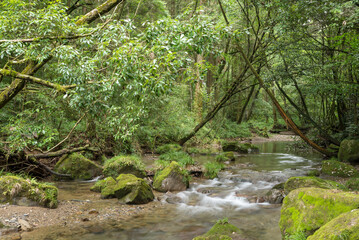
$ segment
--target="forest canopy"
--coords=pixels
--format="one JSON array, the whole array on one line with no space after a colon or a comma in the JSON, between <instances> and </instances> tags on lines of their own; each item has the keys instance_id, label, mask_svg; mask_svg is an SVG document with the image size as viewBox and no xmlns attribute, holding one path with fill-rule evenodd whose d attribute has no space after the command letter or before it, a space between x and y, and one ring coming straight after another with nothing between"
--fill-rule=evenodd
<instances>
[{"instance_id":1,"label":"forest canopy","mask_svg":"<svg viewBox=\"0 0 359 240\"><path fill-rule=\"evenodd\" d=\"M21 158L27 155L88 146L95 148L103 154L113 155L122 152L153 151L157 145L174 142L191 145L208 143L216 139L248 137L253 133L265 136L273 129L292 129L314 148L326 155L331 155L326 149L330 144L339 145L341 140L359 138L359 102L359 1L331 0L312 1L262 0L120 0L114 1L62 0L5 0L0 2L0 125L1 130L0 159Z\"/></svg>"}]
</instances>

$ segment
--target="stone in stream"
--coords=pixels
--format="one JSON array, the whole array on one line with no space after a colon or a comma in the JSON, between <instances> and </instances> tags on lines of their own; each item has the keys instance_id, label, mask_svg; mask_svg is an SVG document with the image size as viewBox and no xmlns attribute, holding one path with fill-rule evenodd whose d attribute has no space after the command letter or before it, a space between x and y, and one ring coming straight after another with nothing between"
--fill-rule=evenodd
<instances>
[{"instance_id":1,"label":"stone in stream","mask_svg":"<svg viewBox=\"0 0 359 240\"><path fill-rule=\"evenodd\" d=\"M242 236L242 234L241 230L237 227L229 223L227 219L222 219L224 220L218 220L216 224L206 233L200 236L193 238L193 240L221 240L219 239L228 240L233 239L242 240L247 239Z\"/></svg>"},{"instance_id":2,"label":"stone in stream","mask_svg":"<svg viewBox=\"0 0 359 240\"><path fill-rule=\"evenodd\" d=\"M259 148L256 146L249 143L243 143L239 144L239 143L234 141L228 142L226 141L222 143L222 150L225 152L233 152L246 153L250 153L259 152Z\"/></svg>"},{"instance_id":3,"label":"stone in stream","mask_svg":"<svg viewBox=\"0 0 359 240\"><path fill-rule=\"evenodd\" d=\"M280 184L275 185L272 189L268 191L264 197L265 201L269 202L271 204L280 204L282 203L284 198L286 195L284 192L284 183L280 183Z\"/></svg>"},{"instance_id":4,"label":"stone in stream","mask_svg":"<svg viewBox=\"0 0 359 240\"><path fill-rule=\"evenodd\" d=\"M29 204L32 206L34 205L47 207L50 208L56 208L58 204L57 198L58 194L58 189L54 186L44 183L40 183L36 181L30 179L26 179L16 176L2 176L0 179L0 203L5 203L16 204L20 203L23 205Z\"/></svg>"},{"instance_id":5,"label":"stone in stream","mask_svg":"<svg viewBox=\"0 0 359 240\"><path fill-rule=\"evenodd\" d=\"M173 161L170 165L159 172L155 175L153 183L153 188L158 191L162 192L173 191L181 191L186 190L189 186L189 176L187 171L181 168L179 164L177 162Z\"/></svg>"},{"instance_id":6,"label":"stone in stream","mask_svg":"<svg viewBox=\"0 0 359 240\"><path fill-rule=\"evenodd\" d=\"M146 177L145 167L141 160L138 156L132 155L120 155L122 156L117 156L107 160L104 164L103 174L107 177L111 177L115 178L121 174L131 174L136 176L137 177L142 178Z\"/></svg>"},{"instance_id":7,"label":"stone in stream","mask_svg":"<svg viewBox=\"0 0 359 240\"><path fill-rule=\"evenodd\" d=\"M97 176L101 175L102 171L102 167L96 163L88 159L82 155L78 153L73 153L69 155L66 155L59 160L56 164L54 170L60 173L65 174L70 174L72 179L90 180Z\"/></svg>"},{"instance_id":8,"label":"stone in stream","mask_svg":"<svg viewBox=\"0 0 359 240\"><path fill-rule=\"evenodd\" d=\"M340 239L355 240L359 239L359 210L357 209L352 210L352 211L344 213L333 219L317 230L313 235L308 237L307 240L319 240L336 239Z\"/></svg>"},{"instance_id":9,"label":"stone in stream","mask_svg":"<svg viewBox=\"0 0 359 240\"><path fill-rule=\"evenodd\" d=\"M146 181L131 174L120 174L116 179L116 181L108 180L106 185L101 189L101 196L104 198L118 198L121 203L132 204L144 204L154 200L154 196L150 186L148 185Z\"/></svg>"},{"instance_id":10,"label":"stone in stream","mask_svg":"<svg viewBox=\"0 0 359 240\"><path fill-rule=\"evenodd\" d=\"M359 208L359 195L355 193L341 191L336 189L306 188L300 188L290 192L284 199L281 211L281 216L279 224L281 232L283 237L287 235L295 235L299 233L303 233L307 236L311 235L322 226L343 213Z\"/></svg>"}]
</instances>

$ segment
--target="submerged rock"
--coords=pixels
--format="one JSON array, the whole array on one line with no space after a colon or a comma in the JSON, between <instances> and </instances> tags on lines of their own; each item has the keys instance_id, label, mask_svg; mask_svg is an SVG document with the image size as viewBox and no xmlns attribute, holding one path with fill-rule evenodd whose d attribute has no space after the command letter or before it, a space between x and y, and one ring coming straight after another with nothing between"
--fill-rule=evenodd
<instances>
[{"instance_id":1,"label":"submerged rock","mask_svg":"<svg viewBox=\"0 0 359 240\"><path fill-rule=\"evenodd\" d=\"M189 176L187 171L181 168L179 164L177 162L173 161L170 165L159 172L155 175L153 183L153 188L158 191L162 192L173 191L181 191L186 190L189 186Z\"/></svg>"},{"instance_id":2,"label":"submerged rock","mask_svg":"<svg viewBox=\"0 0 359 240\"><path fill-rule=\"evenodd\" d=\"M88 159L82 155L78 153L73 153L71 154L66 156L59 160L56 164L54 169L58 172L64 174L70 174L72 179L76 179L87 180L92 179L97 176L101 175L102 171L102 167L96 163Z\"/></svg>"},{"instance_id":3,"label":"submerged rock","mask_svg":"<svg viewBox=\"0 0 359 240\"><path fill-rule=\"evenodd\" d=\"M314 233L314 235L308 237L307 240L319 240L338 239L355 240L359 239L359 209L355 209L349 212L344 213L333 219L327 223Z\"/></svg>"},{"instance_id":4,"label":"submerged rock","mask_svg":"<svg viewBox=\"0 0 359 240\"><path fill-rule=\"evenodd\" d=\"M104 165L103 174L106 176L110 176L114 178L121 174L132 174L140 178L142 178L146 177L145 167L140 158L136 156L132 155L124 155L122 156L117 156L107 160Z\"/></svg>"},{"instance_id":5,"label":"submerged rock","mask_svg":"<svg viewBox=\"0 0 359 240\"><path fill-rule=\"evenodd\" d=\"M322 170L321 170L323 174L332 176L343 177L359 177L359 172L351 165L341 162L334 160L326 160L328 161L323 161L322 166Z\"/></svg>"},{"instance_id":6,"label":"submerged rock","mask_svg":"<svg viewBox=\"0 0 359 240\"><path fill-rule=\"evenodd\" d=\"M340 145L338 156L338 158L340 161L359 162L359 140L343 140Z\"/></svg>"},{"instance_id":7,"label":"submerged rock","mask_svg":"<svg viewBox=\"0 0 359 240\"><path fill-rule=\"evenodd\" d=\"M314 233L315 231L328 222L343 213L348 212L359 207L359 195L353 193L330 189L312 188L300 188L290 192L284 199L281 211L281 216L279 224L282 235L294 235L300 232L304 232L308 236Z\"/></svg>"},{"instance_id":8,"label":"submerged rock","mask_svg":"<svg viewBox=\"0 0 359 240\"><path fill-rule=\"evenodd\" d=\"M315 177L304 176L300 177L292 177L287 180L284 185L284 190L285 194L287 194L293 190L300 188L311 187L327 189L338 189L345 190L346 188L345 186L341 184L334 181L326 180L319 178Z\"/></svg>"},{"instance_id":9,"label":"submerged rock","mask_svg":"<svg viewBox=\"0 0 359 240\"><path fill-rule=\"evenodd\" d=\"M54 186L47 184L43 183L39 183L33 180L29 179L25 179L20 177L14 176L2 176L0 179L0 203L7 203L14 204L18 205L20 203L21 205L32 206L36 205L51 208L56 208L58 204L57 198L58 194L58 189Z\"/></svg>"},{"instance_id":10,"label":"submerged rock","mask_svg":"<svg viewBox=\"0 0 359 240\"><path fill-rule=\"evenodd\" d=\"M193 238L193 240L222 240L220 239L227 240L236 239L240 240L245 238L241 237L242 233L240 229L233 225L228 222L228 220L224 219L225 220L220 220L206 233L200 236Z\"/></svg>"},{"instance_id":11,"label":"submerged rock","mask_svg":"<svg viewBox=\"0 0 359 240\"><path fill-rule=\"evenodd\" d=\"M144 179L138 178L131 174L121 174L116 178L116 182L114 179L108 178L101 190L101 196L104 198L118 198L121 203L134 204L144 204L153 201L154 197L153 193L150 187Z\"/></svg>"}]
</instances>

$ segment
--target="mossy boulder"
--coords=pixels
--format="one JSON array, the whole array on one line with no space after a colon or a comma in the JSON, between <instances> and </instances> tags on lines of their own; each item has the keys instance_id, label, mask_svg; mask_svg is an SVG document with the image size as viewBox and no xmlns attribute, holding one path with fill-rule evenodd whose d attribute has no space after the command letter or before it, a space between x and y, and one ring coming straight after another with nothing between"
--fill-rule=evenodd
<instances>
[{"instance_id":1,"label":"mossy boulder","mask_svg":"<svg viewBox=\"0 0 359 240\"><path fill-rule=\"evenodd\" d=\"M228 161L232 160L231 159L227 157L224 153L220 153L222 154L219 154L216 156L215 161L220 163Z\"/></svg>"},{"instance_id":2,"label":"mossy boulder","mask_svg":"<svg viewBox=\"0 0 359 240\"><path fill-rule=\"evenodd\" d=\"M308 188L300 188L290 192L284 199L281 211L281 216L279 224L282 235L293 235L303 231L307 236L312 235L315 231L328 222L343 213L348 212L359 207L359 195L334 189Z\"/></svg>"},{"instance_id":3,"label":"mossy boulder","mask_svg":"<svg viewBox=\"0 0 359 240\"><path fill-rule=\"evenodd\" d=\"M359 162L359 140L343 140L340 145L338 156L338 158L340 161Z\"/></svg>"},{"instance_id":4,"label":"mossy boulder","mask_svg":"<svg viewBox=\"0 0 359 240\"><path fill-rule=\"evenodd\" d=\"M101 198L118 198L121 203L132 204L144 204L154 200L154 196L151 188L145 180L137 177L131 174L121 174L115 180L111 177L108 178L101 183L99 188L101 189Z\"/></svg>"},{"instance_id":5,"label":"mossy boulder","mask_svg":"<svg viewBox=\"0 0 359 240\"><path fill-rule=\"evenodd\" d=\"M146 177L145 166L139 157L134 155L124 155L120 156L116 156L110 159L106 160L103 170L103 174L107 177L111 176L111 177L115 178L121 174L132 174L140 178L142 178Z\"/></svg>"},{"instance_id":6,"label":"mossy boulder","mask_svg":"<svg viewBox=\"0 0 359 240\"><path fill-rule=\"evenodd\" d=\"M157 172L154 178L153 183L153 188L158 191L162 192L173 191L181 191L186 190L189 186L189 176L187 171L181 168L181 167L177 162L173 161L170 165L165 168L161 171Z\"/></svg>"},{"instance_id":7,"label":"mossy boulder","mask_svg":"<svg viewBox=\"0 0 359 240\"><path fill-rule=\"evenodd\" d=\"M58 194L58 189L54 186L44 183L40 183L32 179L26 179L16 176L2 176L0 179L0 203L7 203L19 205L34 206L42 206L50 208L56 208L58 204L57 198Z\"/></svg>"},{"instance_id":8,"label":"mossy boulder","mask_svg":"<svg viewBox=\"0 0 359 240\"><path fill-rule=\"evenodd\" d=\"M321 179L321 178L305 176L300 176L302 177L292 177L287 180L284 185L284 190L285 194L287 194L293 190L300 188L311 187L321 188L326 189L338 189L345 190L346 188L345 186L341 184L334 181Z\"/></svg>"},{"instance_id":9,"label":"mossy boulder","mask_svg":"<svg viewBox=\"0 0 359 240\"><path fill-rule=\"evenodd\" d=\"M333 219L327 223L314 233L314 235L308 237L307 240L338 240L342 239L349 240L359 240L359 210L356 209L349 212L344 213Z\"/></svg>"},{"instance_id":10,"label":"mossy boulder","mask_svg":"<svg viewBox=\"0 0 359 240\"><path fill-rule=\"evenodd\" d=\"M106 186L111 185L115 185L117 183L112 177L108 177L102 180L98 180L90 189L92 191L97 192L101 192Z\"/></svg>"},{"instance_id":11,"label":"mossy boulder","mask_svg":"<svg viewBox=\"0 0 359 240\"><path fill-rule=\"evenodd\" d=\"M223 142L222 143L222 150L225 152L230 151L235 152L239 152L240 149L239 146L238 142L234 141L225 141Z\"/></svg>"},{"instance_id":12,"label":"mossy boulder","mask_svg":"<svg viewBox=\"0 0 359 240\"><path fill-rule=\"evenodd\" d=\"M241 239L245 239L241 237L242 232L239 228L229 223L228 220L224 219L225 220L220 220L206 233L200 236L193 238L193 240L222 240Z\"/></svg>"},{"instance_id":13,"label":"mossy boulder","mask_svg":"<svg viewBox=\"0 0 359 240\"><path fill-rule=\"evenodd\" d=\"M60 159L55 166L54 170L60 173L65 174L70 174L72 179L77 179L86 180L93 179L93 178L102 174L102 166L101 166L94 162L88 159L82 155L78 153L73 153L71 154L66 156Z\"/></svg>"},{"instance_id":14,"label":"mossy boulder","mask_svg":"<svg viewBox=\"0 0 359 240\"><path fill-rule=\"evenodd\" d=\"M225 157L227 157L229 160L234 161L235 159L235 157L234 152L230 151L229 152L225 152L223 153Z\"/></svg>"},{"instance_id":15,"label":"mossy boulder","mask_svg":"<svg viewBox=\"0 0 359 240\"><path fill-rule=\"evenodd\" d=\"M359 177L359 173L352 165L341 162L334 160L328 160L322 162L322 171L321 169L322 174L333 176L342 177Z\"/></svg>"},{"instance_id":16,"label":"mossy boulder","mask_svg":"<svg viewBox=\"0 0 359 240\"><path fill-rule=\"evenodd\" d=\"M167 153L170 152L177 152L182 150L182 147L178 144L167 144L157 147L156 152L156 153L161 154Z\"/></svg>"}]
</instances>

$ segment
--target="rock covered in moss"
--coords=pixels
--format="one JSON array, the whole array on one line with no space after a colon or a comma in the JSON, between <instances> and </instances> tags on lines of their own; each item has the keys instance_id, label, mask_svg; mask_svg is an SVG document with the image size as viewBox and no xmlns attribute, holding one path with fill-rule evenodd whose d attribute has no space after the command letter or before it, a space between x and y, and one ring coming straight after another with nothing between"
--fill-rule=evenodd
<instances>
[{"instance_id":1,"label":"rock covered in moss","mask_svg":"<svg viewBox=\"0 0 359 240\"><path fill-rule=\"evenodd\" d=\"M87 180L92 179L97 176L101 175L102 171L102 166L101 166L94 162L88 159L82 155L78 153L73 153L71 154L66 156L59 160L55 166L55 171L56 171L63 174L70 174L72 179L76 179Z\"/></svg>"},{"instance_id":2,"label":"rock covered in moss","mask_svg":"<svg viewBox=\"0 0 359 240\"><path fill-rule=\"evenodd\" d=\"M116 183L116 182L112 177L108 177L102 180L98 180L90 189L92 191L97 192L101 192L103 188L104 189L107 185L115 185Z\"/></svg>"},{"instance_id":3,"label":"rock covered in moss","mask_svg":"<svg viewBox=\"0 0 359 240\"><path fill-rule=\"evenodd\" d=\"M179 164L177 162L173 161L169 166L165 168L161 171L157 172L154 178L153 184L153 188L158 191L162 192L173 191L181 191L186 190L189 186L189 176L187 171L181 168Z\"/></svg>"},{"instance_id":4,"label":"rock covered in moss","mask_svg":"<svg viewBox=\"0 0 359 240\"><path fill-rule=\"evenodd\" d=\"M167 144L157 147L156 151L158 154L162 154L170 152L177 152L182 150L182 147L178 144Z\"/></svg>"},{"instance_id":5,"label":"rock covered in moss","mask_svg":"<svg viewBox=\"0 0 359 240\"><path fill-rule=\"evenodd\" d=\"M321 172L326 175L341 177L359 177L359 172L351 165L341 162L334 160L326 160L328 161L323 161L322 165L322 169Z\"/></svg>"},{"instance_id":6,"label":"rock covered in moss","mask_svg":"<svg viewBox=\"0 0 359 240\"><path fill-rule=\"evenodd\" d=\"M308 236L314 233L315 231L328 222L343 213L348 212L359 207L359 195L354 193L339 191L341 190L314 188L300 188L290 192L284 199L281 211L281 216L279 224L282 235L293 235L299 232L304 232Z\"/></svg>"},{"instance_id":7,"label":"rock covered in moss","mask_svg":"<svg viewBox=\"0 0 359 240\"><path fill-rule=\"evenodd\" d=\"M223 162L230 161L231 159L227 157L224 153L220 153L222 154L218 154L215 159L215 161L220 163Z\"/></svg>"},{"instance_id":8,"label":"rock covered in moss","mask_svg":"<svg viewBox=\"0 0 359 240\"><path fill-rule=\"evenodd\" d=\"M104 198L118 198L121 203L134 204L144 204L154 200L154 196L151 188L145 180L137 177L131 174L121 174L115 180L111 177L107 178L101 185L101 196Z\"/></svg>"},{"instance_id":9,"label":"rock covered in moss","mask_svg":"<svg viewBox=\"0 0 359 240\"><path fill-rule=\"evenodd\" d=\"M302 177L292 177L287 180L284 185L284 190L285 194L287 194L291 191L299 188L312 187L327 189L340 189L345 190L346 188L345 186L341 184L334 181L321 179L321 178L305 176L300 176Z\"/></svg>"},{"instance_id":10,"label":"rock covered in moss","mask_svg":"<svg viewBox=\"0 0 359 240\"><path fill-rule=\"evenodd\" d=\"M336 240L336 239L341 240L339 239L352 240L359 240L359 210L357 209L352 210L352 211L344 213L333 219L327 223L318 230L311 236L308 237L307 240L327 240L331 239Z\"/></svg>"},{"instance_id":11,"label":"rock covered in moss","mask_svg":"<svg viewBox=\"0 0 359 240\"><path fill-rule=\"evenodd\" d=\"M175 152L170 152L163 154L159 156L159 160L163 161L166 163L163 165L167 166L173 161L177 162L180 166L184 167L195 164L194 163L194 161L192 157L187 153L183 151L179 151Z\"/></svg>"},{"instance_id":12,"label":"rock covered in moss","mask_svg":"<svg viewBox=\"0 0 359 240\"><path fill-rule=\"evenodd\" d=\"M222 150L225 152L230 151L235 152L239 152L240 149L239 146L238 142L234 141L226 141L222 143Z\"/></svg>"},{"instance_id":13,"label":"rock covered in moss","mask_svg":"<svg viewBox=\"0 0 359 240\"><path fill-rule=\"evenodd\" d=\"M125 155L121 156L117 156L107 160L106 161L104 165L103 174L106 176L110 176L114 178L115 178L121 174L132 174L140 178L142 178L146 177L145 168L144 164L143 163L139 157L134 155Z\"/></svg>"},{"instance_id":14,"label":"rock covered in moss","mask_svg":"<svg viewBox=\"0 0 359 240\"><path fill-rule=\"evenodd\" d=\"M24 205L31 206L35 205L42 206L50 208L56 208L58 204L57 198L58 194L58 189L54 186L44 183L39 183L32 179L26 179L16 176L2 176L0 179L0 203L7 203L19 205Z\"/></svg>"},{"instance_id":15,"label":"rock covered in moss","mask_svg":"<svg viewBox=\"0 0 359 240\"><path fill-rule=\"evenodd\" d=\"M340 161L359 162L359 140L343 140L340 145L338 156L338 158Z\"/></svg>"},{"instance_id":16,"label":"rock covered in moss","mask_svg":"<svg viewBox=\"0 0 359 240\"><path fill-rule=\"evenodd\" d=\"M224 219L225 220L220 220L206 233L200 236L193 238L193 240L220 240L243 239L245 239L241 237L241 230L237 227L229 223L228 220Z\"/></svg>"}]
</instances>

